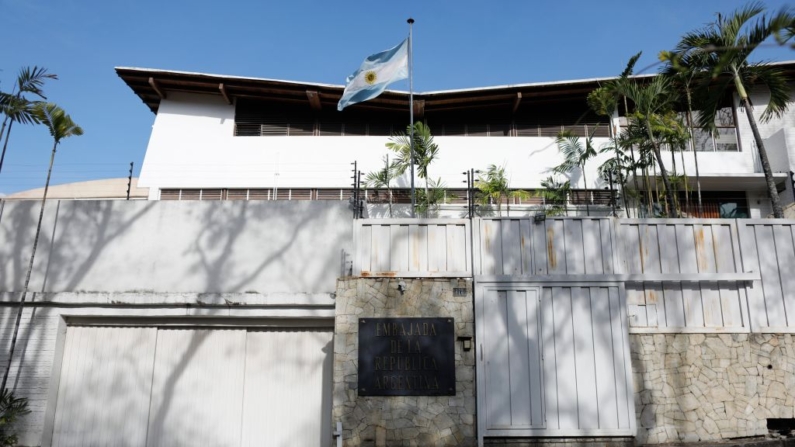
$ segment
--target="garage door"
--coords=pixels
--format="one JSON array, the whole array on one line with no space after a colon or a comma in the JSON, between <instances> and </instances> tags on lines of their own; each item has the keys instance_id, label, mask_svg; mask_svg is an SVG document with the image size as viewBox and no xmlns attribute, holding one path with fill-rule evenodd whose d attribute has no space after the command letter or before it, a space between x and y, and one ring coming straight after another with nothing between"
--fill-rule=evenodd
<instances>
[{"instance_id":1,"label":"garage door","mask_svg":"<svg viewBox=\"0 0 795 447\"><path fill-rule=\"evenodd\" d=\"M75 327L68 327L62 363L53 435L53 446L111 445L152 446L234 446L331 445L331 330L301 329L187 329L140 327Z\"/></svg>"}]
</instances>

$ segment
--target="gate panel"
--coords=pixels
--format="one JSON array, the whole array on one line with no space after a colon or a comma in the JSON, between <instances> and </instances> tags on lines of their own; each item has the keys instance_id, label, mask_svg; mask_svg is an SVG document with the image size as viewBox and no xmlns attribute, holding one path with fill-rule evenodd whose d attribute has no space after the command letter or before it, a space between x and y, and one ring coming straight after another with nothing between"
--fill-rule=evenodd
<instances>
[{"instance_id":1,"label":"gate panel","mask_svg":"<svg viewBox=\"0 0 795 447\"><path fill-rule=\"evenodd\" d=\"M539 296L538 288L527 290L494 290L489 292L484 300L484 311L488 320L488 329L483 339L489 357L485 359L486 403L486 424L489 429L509 429L539 427L544 427L541 384L541 367L538 306Z\"/></svg>"},{"instance_id":2,"label":"gate panel","mask_svg":"<svg viewBox=\"0 0 795 447\"><path fill-rule=\"evenodd\" d=\"M634 404L630 386L631 377L625 308L621 285L613 283L538 283L514 281L499 282L478 282L476 290L476 322L478 342L478 413L486 416L479 420L479 433L484 437L592 436L634 436Z\"/></svg>"},{"instance_id":3,"label":"gate panel","mask_svg":"<svg viewBox=\"0 0 795 447\"><path fill-rule=\"evenodd\" d=\"M754 331L775 331L792 332L795 326L795 285L795 225L792 221L766 220L738 220L738 229L740 237L744 269L761 273L761 279L753 281L748 289L748 302L752 327Z\"/></svg>"}]
</instances>

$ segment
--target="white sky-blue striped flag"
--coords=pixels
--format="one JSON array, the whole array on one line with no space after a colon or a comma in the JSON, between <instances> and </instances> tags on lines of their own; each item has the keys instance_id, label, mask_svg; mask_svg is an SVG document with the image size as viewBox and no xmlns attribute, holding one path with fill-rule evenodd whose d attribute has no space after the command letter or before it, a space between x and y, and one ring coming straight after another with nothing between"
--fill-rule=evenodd
<instances>
[{"instance_id":1,"label":"white sky-blue striped flag","mask_svg":"<svg viewBox=\"0 0 795 447\"><path fill-rule=\"evenodd\" d=\"M390 83L408 78L408 38L395 47L372 55L366 58L358 70L348 77L346 81L346 86L341 99L338 104L338 111L342 111L345 107L375 98L383 92Z\"/></svg>"}]
</instances>

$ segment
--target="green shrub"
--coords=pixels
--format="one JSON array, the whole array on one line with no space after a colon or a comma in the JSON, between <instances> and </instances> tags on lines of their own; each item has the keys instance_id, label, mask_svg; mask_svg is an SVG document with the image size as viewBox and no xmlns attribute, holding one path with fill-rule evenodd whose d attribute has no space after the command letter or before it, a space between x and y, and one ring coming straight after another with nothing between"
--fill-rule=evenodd
<instances>
[{"instance_id":1,"label":"green shrub","mask_svg":"<svg viewBox=\"0 0 795 447\"><path fill-rule=\"evenodd\" d=\"M24 398L16 398L7 388L0 392L0 447L13 446L17 444L17 435L14 429L14 424L19 417L31 413L28 409L28 401Z\"/></svg>"}]
</instances>

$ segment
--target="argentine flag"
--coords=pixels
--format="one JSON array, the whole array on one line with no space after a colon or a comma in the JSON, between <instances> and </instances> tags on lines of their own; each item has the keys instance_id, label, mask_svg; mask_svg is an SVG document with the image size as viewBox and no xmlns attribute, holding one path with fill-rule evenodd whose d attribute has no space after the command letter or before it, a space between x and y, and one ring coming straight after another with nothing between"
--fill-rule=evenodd
<instances>
[{"instance_id":1,"label":"argentine flag","mask_svg":"<svg viewBox=\"0 0 795 447\"><path fill-rule=\"evenodd\" d=\"M394 48L374 54L366 58L358 70L346 79L346 86L341 99L338 104L338 111L342 111L345 107L375 98L382 93L389 84L408 77L408 38Z\"/></svg>"}]
</instances>

